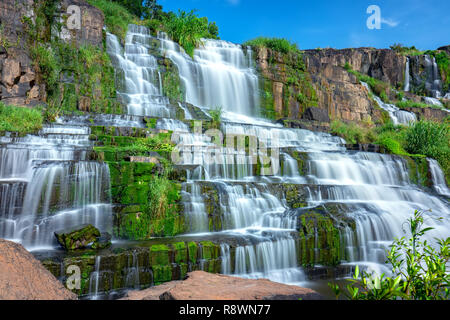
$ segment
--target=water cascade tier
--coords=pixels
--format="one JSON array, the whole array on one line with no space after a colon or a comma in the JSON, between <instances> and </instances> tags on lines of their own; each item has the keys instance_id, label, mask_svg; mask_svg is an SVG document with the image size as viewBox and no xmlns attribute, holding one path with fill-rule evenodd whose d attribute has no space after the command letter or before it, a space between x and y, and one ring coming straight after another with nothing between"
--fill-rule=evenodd
<instances>
[{"instance_id":1,"label":"water cascade tier","mask_svg":"<svg viewBox=\"0 0 450 320\"><path fill-rule=\"evenodd\" d=\"M111 213L109 180L110 176L108 165L102 163L89 161L87 155L91 147L88 127L71 125L54 124L45 126L37 135L28 135L24 137L16 137L9 135L0 138L0 204L0 237L21 242L26 248L31 249L46 247L53 247L57 244L53 233L58 230L74 227L83 224L93 224L102 230L111 232Z\"/></svg>"}]
</instances>

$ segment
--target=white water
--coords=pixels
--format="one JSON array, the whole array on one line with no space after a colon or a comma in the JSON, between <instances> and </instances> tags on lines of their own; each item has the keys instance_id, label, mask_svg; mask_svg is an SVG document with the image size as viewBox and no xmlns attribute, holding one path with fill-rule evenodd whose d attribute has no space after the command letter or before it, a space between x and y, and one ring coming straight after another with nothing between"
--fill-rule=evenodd
<instances>
[{"instance_id":1,"label":"white water","mask_svg":"<svg viewBox=\"0 0 450 320\"><path fill-rule=\"evenodd\" d=\"M400 110L399 108L392 104L384 103L378 96L374 96L374 99L380 107L388 112L390 117L395 125L402 124L407 125L409 124L417 121L417 118L415 114L411 112Z\"/></svg>"},{"instance_id":2,"label":"white water","mask_svg":"<svg viewBox=\"0 0 450 320\"><path fill-rule=\"evenodd\" d=\"M405 81L404 90L405 92L409 92L410 90L410 60L408 56L407 58L405 70Z\"/></svg>"},{"instance_id":3,"label":"white water","mask_svg":"<svg viewBox=\"0 0 450 320\"><path fill-rule=\"evenodd\" d=\"M38 135L29 135L23 138L1 137L0 142L5 143L0 149L0 182L1 188L0 237L14 240L20 242L28 249L33 249L47 247L52 247L57 244L53 233L58 230L89 223L94 225L104 231L111 231L111 209L109 191L109 170L106 164L86 161L86 155L91 146L89 139L89 128L72 125L62 125L54 124L44 127Z\"/></svg>"},{"instance_id":4,"label":"white water","mask_svg":"<svg viewBox=\"0 0 450 320\"><path fill-rule=\"evenodd\" d=\"M186 55L180 47L160 33L161 52L176 64L186 91L186 101L203 108L222 107L225 111L221 128L223 133L237 137L244 136L250 141L262 141L265 147L276 149L281 152L266 157L274 167L268 175L255 171L255 157L265 157L261 149L252 154L233 145L214 144L212 137L195 128L191 132L185 123L168 119L158 121L157 127L177 132L173 138L181 151L178 164L188 166L188 182L183 184L183 201L191 235L209 233L209 221L205 203L206 195L202 193L202 183L209 182L218 192L218 204L223 214L222 229L214 234L236 238L234 266L230 254L233 245L226 242L222 244L222 272L252 278L262 277L285 283L297 284L305 280L305 276L299 267L294 235L297 222L296 218L288 213L285 199L275 196L272 190L276 183L288 182L302 185L309 195L307 199L309 206L336 203L348 208L342 213L355 220L357 228L355 233L348 226L341 231L347 245L347 261L368 265L379 271L385 271L384 250L395 238L404 236L402 225L417 210L433 210L427 214L426 224L435 227L429 236L443 238L449 236L449 207L442 199L426 193L411 183L405 161L395 156L374 154L360 152L352 153L346 152L342 139L325 134L296 129L289 129L251 116L257 114L257 77L251 62L251 53L248 49L222 41L206 41L203 47L195 51L194 60ZM394 123L407 124L416 120L414 114L400 110L392 105L385 104L378 98L380 106L388 111ZM144 29L132 27L127 42L133 34L133 47L140 47L144 41L156 40ZM305 175L301 176L297 163L288 151L306 152ZM137 95L151 96L142 84L142 76L128 77L139 90ZM144 52L143 56L152 67L152 60ZM187 118L192 119L192 115L183 107ZM140 62L139 51L132 60ZM429 218L444 216L442 222ZM277 154L283 163L281 171ZM160 109L156 106L149 109L156 111ZM158 89L156 80L151 82ZM117 55L118 49L111 51Z\"/></svg>"},{"instance_id":5,"label":"white water","mask_svg":"<svg viewBox=\"0 0 450 320\"><path fill-rule=\"evenodd\" d=\"M127 104L128 114L132 115L166 117L170 117L170 112L168 106L169 102L168 98L163 95L162 81L156 58L148 53L150 47L149 40L152 38L146 28L134 25L130 25L125 42L125 47L122 48L116 36L111 34L107 35L107 50L116 69L117 78L119 79L119 90L118 94L123 101Z\"/></svg>"},{"instance_id":6,"label":"white water","mask_svg":"<svg viewBox=\"0 0 450 320\"><path fill-rule=\"evenodd\" d=\"M450 191L447 186L443 172L439 165L437 161L433 159L427 159L429 164L433 183L433 186L435 190L438 194L450 197Z\"/></svg>"},{"instance_id":7,"label":"white water","mask_svg":"<svg viewBox=\"0 0 450 320\"><path fill-rule=\"evenodd\" d=\"M187 55L179 45L168 39L166 34L159 33L158 38L161 42L163 54L173 61L178 67L181 79L186 90L186 101L194 105L211 109L220 107L227 111L247 115L257 115L257 106L259 105L258 78L252 67L251 50L229 42L218 40L203 40L203 46L195 51L193 59Z\"/></svg>"}]
</instances>

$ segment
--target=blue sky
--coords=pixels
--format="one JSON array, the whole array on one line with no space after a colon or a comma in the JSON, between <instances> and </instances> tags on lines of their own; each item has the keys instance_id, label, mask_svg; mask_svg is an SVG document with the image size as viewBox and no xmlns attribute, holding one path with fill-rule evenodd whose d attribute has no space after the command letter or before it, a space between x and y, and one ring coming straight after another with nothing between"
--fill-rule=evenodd
<instances>
[{"instance_id":1,"label":"blue sky","mask_svg":"<svg viewBox=\"0 0 450 320\"><path fill-rule=\"evenodd\" d=\"M199 16L207 16L210 21L216 21L219 27L220 37L225 40L240 43L258 36L283 37L297 43L301 49L324 48L328 47L342 48L368 46L379 48L386 48L395 43L399 43L409 46L415 45L419 49L436 49L441 46L450 44L450 0L387 0L383 1L369 0L337 0L333 1L323 0L207 0L158 0L166 11L172 11L198 9ZM366 22L370 15L365 12L370 5L378 5L381 10L382 25L380 30L371 30L367 28Z\"/></svg>"}]
</instances>

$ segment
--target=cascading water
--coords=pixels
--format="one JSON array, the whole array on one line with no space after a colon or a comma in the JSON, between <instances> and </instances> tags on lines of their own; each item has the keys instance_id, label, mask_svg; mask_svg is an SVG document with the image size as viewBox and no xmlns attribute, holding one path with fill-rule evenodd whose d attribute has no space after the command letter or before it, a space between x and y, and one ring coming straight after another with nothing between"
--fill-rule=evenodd
<instances>
[{"instance_id":1,"label":"cascading water","mask_svg":"<svg viewBox=\"0 0 450 320\"><path fill-rule=\"evenodd\" d=\"M433 183L433 187L438 194L450 197L450 191L447 186L443 172L436 160L432 159L427 159L429 164Z\"/></svg>"},{"instance_id":2,"label":"cascading water","mask_svg":"<svg viewBox=\"0 0 450 320\"><path fill-rule=\"evenodd\" d=\"M107 51L116 69L116 73L119 85L118 94L120 98L124 101L128 109L128 114L144 116L170 117L170 112L168 108L169 100L163 94L162 81L156 58L148 53L150 48L150 42L152 38L147 28L130 24L125 43L125 48L123 49L115 35L108 34L107 39Z\"/></svg>"},{"instance_id":3,"label":"cascading water","mask_svg":"<svg viewBox=\"0 0 450 320\"><path fill-rule=\"evenodd\" d=\"M204 46L194 52L194 60L164 34L158 34L162 53L177 65L185 89L186 101L200 107L211 108L221 106L224 110L240 114L232 120L227 117L222 121L221 130L226 137L233 136L232 143L243 136L249 145L256 142L261 148L254 152L244 151L234 144L214 143L213 137L196 128L190 129L185 123L170 119L159 119L157 128L174 131L173 139L179 151L178 165L184 166L188 172L187 181L183 185L182 194L190 237L209 235L231 239L222 243L222 272L252 278L266 278L285 283L298 284L306 279L299 265L296 238L297 218L288 209L285 199L275 196L277 185L288 182L301 187L308 194L307 209L322 205L339 204L345 216L355 221L356 231L347 226L341 232L346 244L347 262L370 264L376 270L387 270L384 264L384 249L397 237L403 236L402 224L417 210L432 210L428 217L445 217L441 220L427 219L427 224L436 228L429 235L444 238L449 235L449 211L447 203L443 199L424 192L411 182L406 162L399 157L361 152L347 152L342 139L327 134L298 129L289 129L273 123L250 117L258 114L258 80L251 62L251 50L222 41L205 41ZM219 230L211 233L207 205L207 194L204 190L205 184L216 189L218 195L217 204L222 217ZM153 39L146 29L131 27L127 39L129 44L132 35L137 48ZM416 119L413 114L381 104L382 108L387 108L394 122L406 124ZM129 77L129 87L141 88L137 95L151 96L140 83L141 77ZM270 164L277 162L268 176L255 159L269 159ZM304 154L305 159L301 169L291 152ZM136 51L132 61L139 61L140 53ZM120 57L119 49L108 52ZM151 66L147 50L143 55ZM264 153L265 149L272 149L279 152ZM114 38L108 34L109 43Z\"/></svg>"},{"instance_id":4,"label":"cascading water","mask_svg":"<svg viewBox=\"0 0 450 320\"><path fill-rule=\"evenodd\" d=\"M204 39L200 49L195 50L193 59L187 55L179 45L168 39L166 34L160 32L158 38L161 42L161 47L165 56L172 60L177 66L186 91L186 101L194 105L211 109L220 107L227 111L247 115L257 115L255 107L258 103L258 77L252 67L251 51L248 47L245 52L241 46L224 41Z\"/></svg>"},{"instance_id":5,"label":"cascading water","mask_svg":"<svg viewBox=\"0 0 450 320\"><path fill-rule=\"evenodd\" d=\"M408 56L407 58L405 70L405 79L404 90L405 92L409 92L410 90L410 60Z\"/></svg>"},{"instance_id":6,"label":"cascading water","mask_svg":"<svg viewBox=\"0 0 450 320\"><path fill-rule=\"evenodd\" d=\"M44 127L38 135L29 135L25 137L15 138L8 135L0 138L0 183L1 189L0 238L12 239L21 242L26 248L52 247L57 243L53 233L58 230L77 226L83 224L92 224L104 231L108 231L112 228L109 181L109 170L107 164L87 161L87 152L91 147L89 140L89 128L80 126L52 124Z\"/></svg>"},{"instance_id":7,"label":"cascading water","mask_svg":"<svg viewBox=\"0 0 450 320\"><path fill-rule=\"evenodd\" d=\"M408 125L409 124L417 121L417 117L414 113L402 110L401 110L397 107L395 105L383 102L380 98L380 97L374 95L374 99L377 103L379 107L387 111L392 121L395 125L402 124ZM370 88L367 83L361 82L364 87L370 92Z\"/></svg>"}]
</instances>

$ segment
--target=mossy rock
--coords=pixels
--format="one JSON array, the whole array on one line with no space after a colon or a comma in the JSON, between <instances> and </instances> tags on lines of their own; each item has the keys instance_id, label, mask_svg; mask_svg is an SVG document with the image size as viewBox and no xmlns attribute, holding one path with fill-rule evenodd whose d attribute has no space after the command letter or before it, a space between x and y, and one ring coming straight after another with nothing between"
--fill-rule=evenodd
<instances>
[{"instance_id":1,"label":"mossy rock","mask_svg":"<svg viewBox=\"0 0 450 320\"><path fill-rule=\"evenodd\" d=\"M69 229L54 232L56 238L63 248L69 251L86 248L91 244L98 241L98 237L102 236L101 235L100 231L92 225L84 225Z\"/></svg>"}]
</instances>

